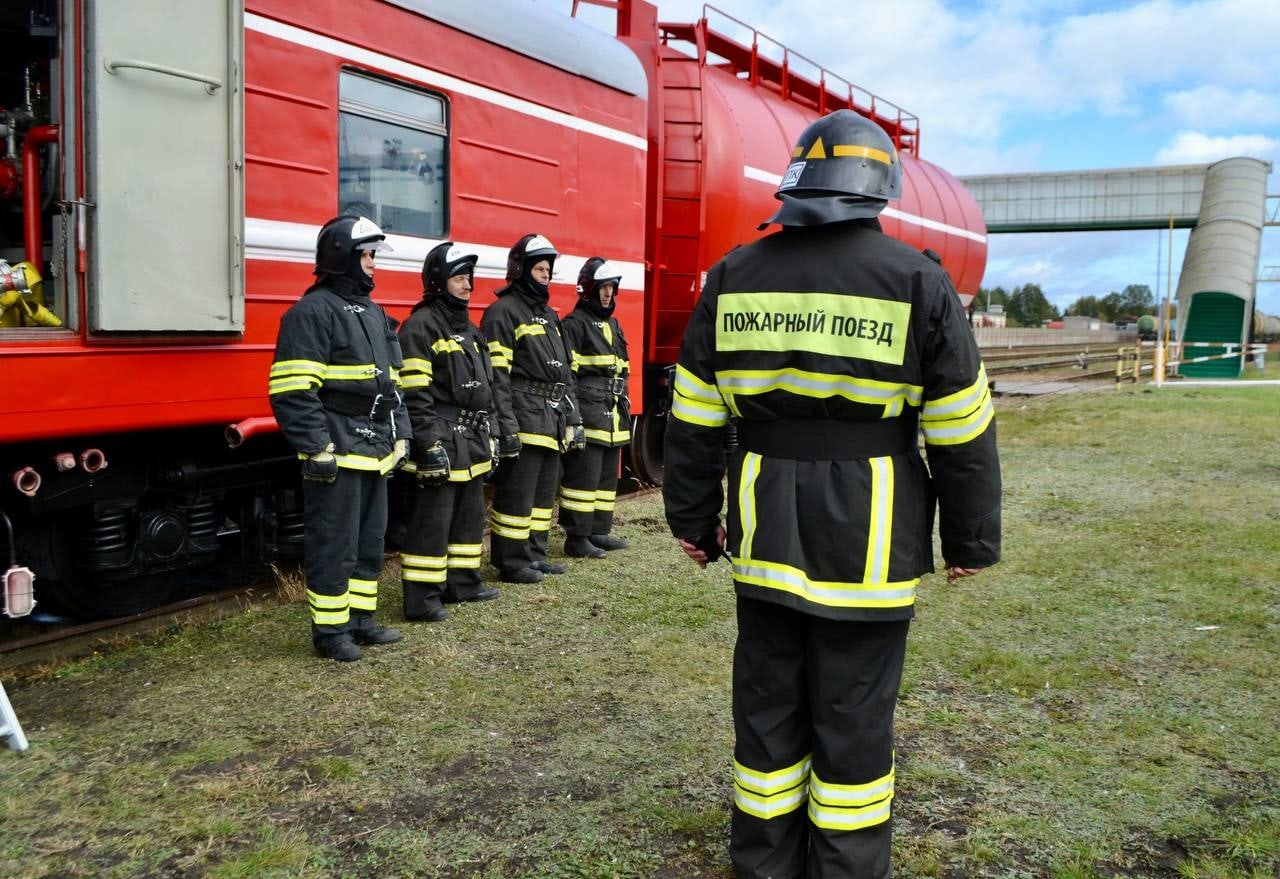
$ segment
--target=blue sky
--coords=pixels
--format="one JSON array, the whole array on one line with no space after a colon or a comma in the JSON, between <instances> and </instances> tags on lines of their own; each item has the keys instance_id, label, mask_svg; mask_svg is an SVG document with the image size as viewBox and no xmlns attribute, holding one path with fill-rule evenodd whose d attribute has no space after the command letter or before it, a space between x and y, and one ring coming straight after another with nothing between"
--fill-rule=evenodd
<instances>
[{"instance_id":1,"label":"blue sky","mask_svg":"<svg viewBox=\"0 0 1280 879\"><path fill-rule=\"evenodd\" d=\"M1275 0L1148 0L1144 2L907 0L879 4L822 0L726 0L714 5L858 85L921 117L921 156L957 175L1205 163L1244 154L1271 161L1268 193L1280 194L1280 3ZM1102 295L1134 282L1165 290L1169 232L1135 232L992 235L984 286L1038 283L1059 307L1083 295ZM660 20L693 21L704 6L694 0L658 0ZM1280 265L1280 226L1264 229L1260 267ZM1280 315L1280 282L1258 285L1259 308ZM1188 232L1174 232L1173 284L1175 290ZM712 15L712 26L733 34L731 23Z\"/></svg>"}]
</instances>

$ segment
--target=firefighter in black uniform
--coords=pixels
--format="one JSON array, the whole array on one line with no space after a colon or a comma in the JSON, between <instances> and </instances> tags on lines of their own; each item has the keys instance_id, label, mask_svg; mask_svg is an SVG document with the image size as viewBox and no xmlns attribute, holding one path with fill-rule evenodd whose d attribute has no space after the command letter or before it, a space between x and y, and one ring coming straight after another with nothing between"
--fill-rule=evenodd
<instances>
[{"instance_id":1,"label":"firefighter in black uniform","mask_svg":"<svg viewBox=\"0 0 1280 879\"><path fill-rule=\"evenodd\" d=\"M374 251L390 249L380 228L368 219L342 215L324 224L318 236L314 285L282 317L269 384L270 402L283 434L302 459L307 590L311 613L313 645L320 654L344 662L361 658L360 644L382 644L400 640L400 632L374 623L387 517L387 475L406 453L410 422L399 390L401 353L394 323L372 299Z\"/></svg>"},{"instance_id":2,"label":"firefighter in black uniform","mask_svg":"<svg viewBox=\"0 0 1280 879\"><path fill-rule=\"evenodd\" d=\"M890 876L890 814L894 788L893 715L918 581L933 568L931 532L936 498L948 580L977 573L999 558L1001 488L993 411L986 375L959 299L940 264L883 234L876 215L901 192L901 170L894 144L880 128L852 111L840 110L813 123L801 134L777 195L783 206L772 219L783 230L731 252L711 269L682 344L666 438L664 494L668 521L685 552L703 567L728 549L737 597L738 635L733 668L733 714L736 734L731 858L743 877L848 877L886 879ZM725 427L733 418L738 444L728 455L728 531L720 526ZM921 426L930 466L926 469L917 446Z\"/></svg>"},{"instance_id":3,"label":"firefighter in black uniform","mask_svg":"<svg viewBox=\"0 0 1280 879\"><path fill-rule=\"evenodd\" d=\"M577 290L580 301L562 324L572 351L576 395L584 426L586 448L563 455L559 521L566 532L565 552L568 556L599 558L608 550L626 549L626 540L611 534L621 448L630 441L630 416L627 380L630 370L626 340L619 323L613 316L621 275L598 255L587 260L579 275Z\"/></svg>"},{"instance_id":4,"label":"firefighter in black uniform","mask_svg":"<svg viewBox=\"0 0 1280 879\"><path fill-rule=\"evenodd\" d=\"M539 582L545 574L564 573L564 565L547 561L546 553L553 506L559 481L561 452L584 445L583 431L573 392L572 358L557 315L549 305L549 286L557 252L546 237L532 234L523 236L509 251L506 286L497 291L497 300L487 308L480 327L489 341L500 427L500 453L519 451L514 464L497 484L491 511L491 560L503 581L519 583Z\"/></svg>"},{"instance_id":5,"label":"firefighter in black uniform","mask_svg":"<svg viewBox=\"0 0 1280 879\"><path fill-rule=\"evenodd\" d=\"M477 256L450 242L443 242L430 252L423 264L423 296L399 331L404 360L402 378L413 435L410 458L402 472L414 479L401 555L406 619L436 621L448 618L442 602L480 601L498 598L499 590L485 586L480 576L484 511L483 480L492 467L498 426L492 392L493 374L486 340L469 318L468 308Z\"/></svg>"}]
</instances>

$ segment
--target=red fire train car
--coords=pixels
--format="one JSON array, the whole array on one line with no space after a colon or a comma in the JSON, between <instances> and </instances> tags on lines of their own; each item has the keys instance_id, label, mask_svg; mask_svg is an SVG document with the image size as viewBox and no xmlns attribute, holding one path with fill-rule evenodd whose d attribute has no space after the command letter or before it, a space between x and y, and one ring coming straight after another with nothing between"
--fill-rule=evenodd
<instances>
[{"instance_id":1,"label":"red fire train car","mask_svg":"<svg viewBox=\"0 0 1280 879\"><path fill-rule=\"evenodd\" d=\"M757 237L797 132L821 113L848 106L880 122L901 149L904 196L885 213L886 231L915 246L936 250L966 300L976 291L986 262L985 228L975 201L952 176L918 157L919 121L710 8L698 23L665 24L644 0L597 3L616 10L616 36L528 0L465 4L441 0L203 0L175 9L169 0L17 0L0 11L0 139L0 362L5 368L0 410L0 545L7 554L6 611L26 610L31 570L37 594L87 616L130 613L170 597L183 571L233 550L257 560L296 552L302 528L296 461L279 437L266 398L266 379L279 317L309 283L316 231L338 211L367 214L389 232L394 252L378 263L376 298L401 318L418 298L421 259L440 240L453 239L479 252L476 305L483 308L502 281L507 248L527 231L545 233L559 249L552 303L566 311L580 264L601 253L624 272L618 311L633 350L632 406L638 417L632 464L643 478L660 476L662 382L707 269L729 248Z\"/></svg>"}]
</instances>

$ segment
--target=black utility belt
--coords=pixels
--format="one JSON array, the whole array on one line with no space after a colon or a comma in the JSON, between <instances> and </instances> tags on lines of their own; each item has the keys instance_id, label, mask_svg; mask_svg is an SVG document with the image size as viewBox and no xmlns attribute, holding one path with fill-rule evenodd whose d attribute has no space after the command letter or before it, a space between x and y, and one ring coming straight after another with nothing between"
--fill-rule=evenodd
<instances>
[{"instance_id":1,"label":"black utility belt","mask_svg":"<svg viewBox=\"0 0 1280 879\"><path fill-rule=\"evenodd\" d=\"M602 390L609 392L616 396L621 396L627 393L627 379L621 376L608 378L601 376L579 376L576 383L581 387Z\"/></svg>"},{"instance_id":2,"label":"black utility belt","mask_svg":"<svg viewBox=\"0 0 1280 879\"><path fill-rule=\"evenodd\" d=\"M547 382L537 381L521 378L513 378L511 385L514 390L542 397L552 402L558 402L564 398L566 387L565 382Z\"/></svg>"},{"instance_id":3,"label":"black utility belt","mask_svg":"<svg viewBox=\"0 0 1280 879\"><path fill-rule=\"evenodd\" d=\"M741 449L765 456L798 460L845 460L907 454L918 449L918 417L914 414L876 421L847 421L823 419L781 419L770 421L740 420L736 422L737 442Z\"/></svg>"},{"instance_id":4,"label":"black utility belt","mask_svg":"<svg viewBox=\"0 0 1280 879\"><path fill-rule=\"evenodd\" d=\"M383 419L388 417L398 408L399 398L395 393L370 395L356 394L326 389L322 389L319 393L320 402L326 410L350 416L367 416L373 419Z\"/></svg>"},{"instance_id":5,"label":"black utility belt","mask_svg":"<svg viewBox=\"0 0 1280 879\"><path fill-rule=\"evenodd\" d=\"M445 420L477 431L489 429L489 412L485 410L464 409L450 404L434 403L435 414Z\"/></svg>"}]
</instances>

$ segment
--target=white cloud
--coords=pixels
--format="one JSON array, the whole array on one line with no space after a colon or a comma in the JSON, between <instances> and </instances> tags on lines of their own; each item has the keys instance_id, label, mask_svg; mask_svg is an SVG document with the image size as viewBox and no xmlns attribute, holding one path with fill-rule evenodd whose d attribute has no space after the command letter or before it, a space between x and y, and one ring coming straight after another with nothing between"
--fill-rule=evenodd
<instances>
[{"instance_id":1,"label":"white cloud","mask_svg":"<svg viewBox=\"0 0 1280 879\"><path fill-rule=\"evenodd\" d=\"M1211 136L1197 131L1186 131L1178 133L1173 141L1155 155L1156 164L1192 164L1205 163L1236 156L1246 156L1269 159L1280 149L1280 140L1257 134L1249 134L1226 136Z\"/></svg>"},{"instance_id":2,"label":"white cloud","mask_svg":"<svg viewBox=\"0 0 1280 879\"><path fill-rule=\"evenodd\" d=\"M1265 127L1280 125L1280 92L1268 92L1255 89L1231 89L1215 84L1206 84L1192 89L1169 92L1163 98L1163 105L1184 123L1200 129L1217 128Z\"/></svg>"}]
</instances>

